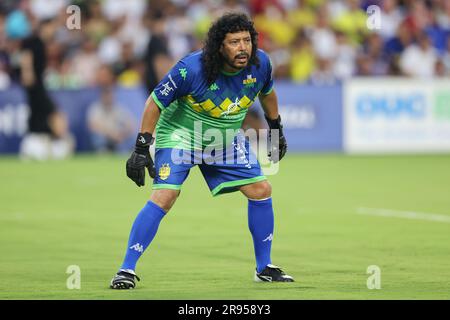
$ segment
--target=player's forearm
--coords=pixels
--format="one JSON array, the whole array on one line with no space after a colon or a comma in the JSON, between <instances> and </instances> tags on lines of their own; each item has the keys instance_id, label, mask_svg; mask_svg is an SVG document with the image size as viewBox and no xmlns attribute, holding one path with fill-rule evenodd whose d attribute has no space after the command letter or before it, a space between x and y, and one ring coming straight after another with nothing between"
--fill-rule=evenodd
<instances>
[{"instance_id":1,"label":"player's forearm","mask_svg":"<svg viewBox=\"0 0 450 320\"><path fill-rule=\"evenodd\" d=\"M266 95L260 95L259 98L260 102L265 114L268 118L273 120L278 118L279 113L278 112L278 102L275 90L271 90L273 91L270 94Z\"/></svg>"},{"instance_id":2,"label":"player's forearm","mask_svg":"<svg viewBox=\"0 0 450 320\"><path fill-rule=\"evenodd\" d=\"M160 111L158 107L154 101L153 100L151 96L147 99L146 103L143 115L142 115L140 131L142 133L148 132L154 135L155 128L158 121L160 115Z\"/></svg>"},{"instance_id":3,"label":"player's forearm","mask_svg":"<svg viewBox=\"0 0 450 320\"><path fill-rule=\"evenodd\" d=\"M33 85L35 81L35 76L33 68L33 56L31 52L29 51L24 51L21 56L20 62L21 72L21 82L23 86L28 87Z\"/></svg>"}]
</instances>

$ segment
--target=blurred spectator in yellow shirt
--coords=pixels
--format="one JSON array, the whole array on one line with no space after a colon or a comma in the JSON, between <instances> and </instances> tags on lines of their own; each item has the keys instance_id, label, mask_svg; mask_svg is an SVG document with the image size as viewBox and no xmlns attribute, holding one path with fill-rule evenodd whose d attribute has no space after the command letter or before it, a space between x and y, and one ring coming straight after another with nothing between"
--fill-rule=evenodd
<instances>
[{"instance_id":1,"label":"blurred spectator in yellow shirt","mask_svg":"<svg viewBox=\"0 0 450 320\"><path fill-rule=\"evenodd\" d=\"M293 28L298 29L313 26L316 22L316 13L306 4L306 0L297 0L296 8L288 13L287 17L288 22Z\"/></svg>"},{"instance_id":2,"label":"blurred spectator in yellow shirt","mask_svg":"<svg viewBox=\"0 0 450 320\"><path fill-rule=\"evenodd\" d=\"M295 30L290 24L287 20L287 14L283 10L276 6L272 5L269 5L265 7L263 12L255 16L254 21L256 29L261 33L267 34L277 45L284 46L289 46L295 38Z\"/></svg>"},{"instance_id":3,"label":"blurred spectator in yellow shirt","mask_svg":"<svg viewBox=\"0 0 450 320\"><path fill-rule=\"evenodd\" d=\"M359 6L359 0L346 0L346 8L343 13L342 13L335 18L332 25L337 30L342 32L346 34L352 45L356 45L361 44L365 35L369 31L366 24L367 18L366 14Z\"/></svg>"},{"instance_id":4,"label":"blurred spectator in yellow shirt","mask_svg":"<svg viewBox=\"0 0 450 320\"><path fill-rule=\"evenodd\" d=\"M299 31L293 45L291 55L290 69L291 79L296 82L304 82L308 80L315 68L315 55L312 48L310 40L308 39L303 31Z\"/></svg>"}]
</instances>

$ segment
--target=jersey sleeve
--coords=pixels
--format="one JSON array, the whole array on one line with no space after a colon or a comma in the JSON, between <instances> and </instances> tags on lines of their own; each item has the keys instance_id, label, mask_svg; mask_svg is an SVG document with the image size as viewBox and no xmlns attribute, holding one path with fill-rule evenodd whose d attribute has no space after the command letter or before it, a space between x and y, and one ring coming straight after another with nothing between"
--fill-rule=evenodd
<instances>
[{"instance_id":1,"label":"jersey sleeve","mask_svg":"<svg viewBox=\"0 0 450 320\"><path fill-rule=\"evenodd\" d=\"M262 89L261 92L263 95L267 95L271 93L273 89L273 77L272 64L270 59L265 53L265 59L264 63L266 64L266 80Z\"/></svg>"},{"instance_id":2,"label":"jersey sleeve","mask_svg":"<svg viewBox=\"0 0 450 320\"><path fill-rule=\"evenodd\" d=\"M152 98L161 110L165 109L167 107L174 101L181 97L185 96L189 94L191 90L192 81L193 77L192 72L189 72L189 69L186 63L181 59L165 76L159 83L155 88L151 94Z\"/></svg>"}]
</instances>

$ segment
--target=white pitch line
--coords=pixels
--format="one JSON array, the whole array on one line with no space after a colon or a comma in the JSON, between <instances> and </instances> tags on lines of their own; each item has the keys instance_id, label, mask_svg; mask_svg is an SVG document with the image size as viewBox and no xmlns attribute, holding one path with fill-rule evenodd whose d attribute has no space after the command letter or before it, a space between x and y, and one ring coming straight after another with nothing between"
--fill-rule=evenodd
<instances>
[{"instance_id":1,"label":"white pitch line","mask_svg":"<svg viewBox=\"0 0 450 320\"><path fill-rule=\"evenodd\" d=\"M361 207L357 209L357 213L360 214L372 215L388 217L393 217L410 219L419 220L423 220L439 222L450 223L450 216L446 215L430 213L426 213L409 211L402 211L387 209Z\"/></svg>"}]
</instances>

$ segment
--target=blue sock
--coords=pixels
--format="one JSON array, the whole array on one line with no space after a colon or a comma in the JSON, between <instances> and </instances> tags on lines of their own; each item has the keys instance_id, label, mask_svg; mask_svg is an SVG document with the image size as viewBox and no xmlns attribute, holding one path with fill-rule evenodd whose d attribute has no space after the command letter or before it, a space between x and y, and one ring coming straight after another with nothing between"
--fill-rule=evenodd
<instances>
[{"instance_id":1,"label":"blue sock","mask_svg":"<svg viewBox=\"0 0 450 320\"><path fill-rule=\"evenodd\" d=\"M254 248L257 266L257 272L261 272L268 264L271 264L271 248L274 229L274 215L272 205L272 199L271 198L264 200L248 200L248 225L253 238Z\"/></svg>"},{"instance_id":2,"label":"blue sock","mask_svg":"<svg viewBox=\"0 0 450 320\"><path fill-rule=\"evenodd\" d=\"M123 264L122 265L121 269L130 269L134 271L138 260L153 239L158 229L160 222L165 215L164 210L154 203L149 200L147 203L137 216L133 224L129 237L128 246Z\"/></svg>"}]
</instances>

